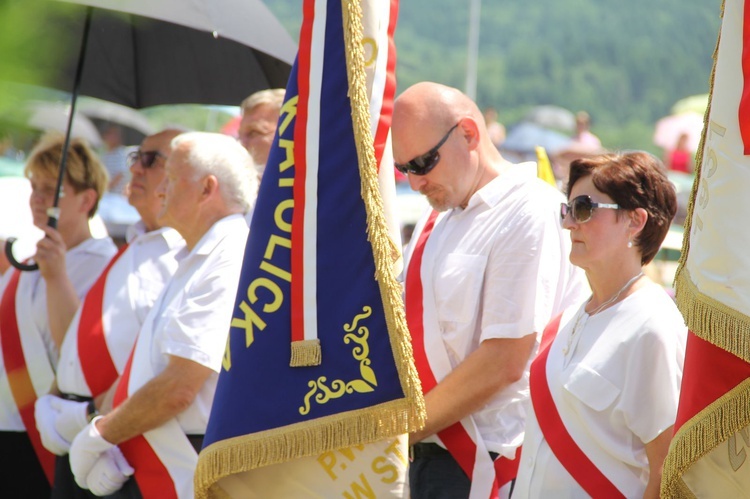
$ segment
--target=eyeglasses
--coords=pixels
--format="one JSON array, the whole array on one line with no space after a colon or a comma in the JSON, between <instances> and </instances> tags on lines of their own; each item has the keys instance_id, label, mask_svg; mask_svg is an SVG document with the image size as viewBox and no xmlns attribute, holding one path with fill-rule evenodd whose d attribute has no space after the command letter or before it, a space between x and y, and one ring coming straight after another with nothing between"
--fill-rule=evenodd
<instances>
[{"instance_id":1,"label":"eyeglasses","mask_svg":"<svg viewBox=\"0 0 750 499\"><path fill-rule=\"evenodd\" d=\"M161 158L166 159L166 156L158 151L146 151L136 150L128 154L127 158L128 162L128 166L132 167L139 159L142 166L147 169L152 168L157 158Z\"/></svg>"},{"instance_id":2,"label":"eyeglasses","mask_svg":"<svg viewBox=\"0 0 750 499\"><path fill-rule=\"evenodd\" d=\"M560 208L560 215L561 221L564 221L567 215L570 214L575 222L580 224L588 222L591 218L594 210L598 208L613 209L619 209L619 205L608 203L593 203L589 195L582 195L570 200L569 204L561 203Z\"/></svg>"},{"instance_id":3,"label":"eyeglasses","mask_svg":"<svg viewBox=\"0 0 750 499\"><path fill-rule=\"evenodd\" d=\"M447 140L453 130L457 128L459 124L457 122L445 135L439 142L438 144L425 153L404 164L401 164L394 162L396 169L403 174L411 174L420 176L425 175L431 171L436 166L440 159L440 156L438 150Z\"/></svg>"}]
</instances>

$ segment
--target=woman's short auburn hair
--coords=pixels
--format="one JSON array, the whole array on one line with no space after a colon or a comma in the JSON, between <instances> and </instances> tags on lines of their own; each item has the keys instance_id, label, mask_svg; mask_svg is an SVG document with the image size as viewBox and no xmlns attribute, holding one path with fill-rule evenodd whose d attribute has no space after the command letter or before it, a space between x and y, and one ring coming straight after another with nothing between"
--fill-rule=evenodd
<instances>
[{"instance_id":1,"label":"woman's short auburn hair","mask_svg":"<svg viewBox=\"0 0 750 499\"><path fill-rule=\"evenodd\" d=\"M68 182L76 193L92 188L97 194L96 201L88 214L89 219L93 217L97 210L99 202L106 191L108 182L108 175L106 169L99 158L86 142L80 139L74 138L70 140L66 164L64 180ZM64 135L52 132L44 135L39 141L31 152L24 168L25 177L30 178L35 175L39 176L58 177L64 142Z\"/></svg>"},{"instance_id":2,"label":"woman's short auburn hair","mask_svg":"<svg viewBox=\"0 0 750 499\"><path fill-rule=\"evenodd\" d=\"M644 266L654 258L666 236L677 209L675 188L666 175L666 169L661 161L650 153L640 151L607 154L574 160L570 166L567 190L570 191L579 179L590 176L593 184L599 191L611 197L621 210L634 210L641 207L648 213L648 219L643 229L633 242L641 251L641 262Z\"/></svg>"}]
</instances>

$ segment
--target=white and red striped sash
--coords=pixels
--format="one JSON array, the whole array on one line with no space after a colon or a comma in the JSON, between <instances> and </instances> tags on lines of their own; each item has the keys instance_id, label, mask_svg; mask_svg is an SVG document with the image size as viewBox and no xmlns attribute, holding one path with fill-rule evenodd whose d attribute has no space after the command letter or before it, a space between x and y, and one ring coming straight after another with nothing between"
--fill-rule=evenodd
<instances>
[{"instance_id":1,"label":"white and red striped sash","mask_svg":"<svg viewBox=\"0 0 750 499\"><path fill-rule=\"evenodd\" d=\"M119 444L121 451L135 471L134 477L144 498L174 499L193 496L193 476L197 463L198 455L175 418L159 427ZM113 406L117 407L155 376L150 361L151 342L153 341L153 315L144 325L140 335L147 333L147 337L138 337L115 390ZM132 370L133 364L137 366L136 370Z\"/></svg>"},{"instance_id":2,"label":"white and red striped sash","mask_svg":"<svg viewBox=\"0 0 750 499\"><path fill-rule=\"evenodd\" d=\"M5 372L12 395L31 443L50 484L52 484L54 479L55 456L42 445L40 436L36 426L34 411L34 407L37 396L27 364L17 320L16 307L16 298L20 277L20 271L14 269L0 302L0 347L3 357Z\"/></svg>"},{"instance_id":3,"label":"white and red striped sash","mask_svg":"<svg viewBox=\"0 0 750 499\"><path fill-rule=\"evenodd\" d=\"M412 337L415 362L425 394L438 384L436 374L446 375L450 367L445 349L440 338L433 342L426 341L424 323L424 290L422 280L422 264L424 249L439 213L433 210L421 231L413 250L407 271L405 287L407 321ZM514 460L501 457L493 463L472 418L468 417L439 432L438 436L472 482L470 498L496 498L500 487L516 477L519 453L518 451ZM442 366L441 373L437 373L432 369L438 365Z\"/></svg>"},{"instance_id":4,"label":"white and red striped sash","mask_svg":"<svg viewBox=\"0 0 750 499\"><path fill-rule=\"evenodd\" d=\"M89 388L92 397L96 397L111 387L119 375L107 345L102 318L105 286L110 270L127 248L128 244L124 244L112 259L86 295L83 303L77 331L77 337L78 357L84 377Z\"/></svg>"},{"instance_id":5,"label":"white and red striped sash","mask_svg":"<svg viewBox=\"0 0 750 499\"><path fill-rule=\"evenodd\" d=\"M550 347L559 329L562 316L561 313L547 325L542 336L539 354L532 363L530 375L531 400L539 426L554 455L567 471L586 492L593 497L622 498L626 497L617 488L586 455L581 449L568 432L556 407L549 388L546 368Z\"/></svg>"}]
</instances>

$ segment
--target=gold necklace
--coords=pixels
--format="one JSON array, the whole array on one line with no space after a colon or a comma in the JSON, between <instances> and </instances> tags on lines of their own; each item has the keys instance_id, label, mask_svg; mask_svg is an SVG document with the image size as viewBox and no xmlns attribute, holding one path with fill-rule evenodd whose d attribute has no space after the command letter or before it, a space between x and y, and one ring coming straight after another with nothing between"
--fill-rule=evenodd
<instances>
[{"instance_id":1,"label":"gold necklace","mask_svg":"<svg viewBox=\"0 0 750 499\"><path fill-rule=\"evenodd\" d=\"M564 355L567 355L571 348L572 343L580 324L581 332L584 328L590 317L598 313L619 299L620 295L627 289L637 280L645 274L642 271L632 278L614 295L595 309L590 314L586 313L585 308L586 304L592 300L593 294L584 305L578 315L568 339L567 343L563 350ZM586 320L581 323L581 319L585 314Z\"/></svg>"}]
</instances>

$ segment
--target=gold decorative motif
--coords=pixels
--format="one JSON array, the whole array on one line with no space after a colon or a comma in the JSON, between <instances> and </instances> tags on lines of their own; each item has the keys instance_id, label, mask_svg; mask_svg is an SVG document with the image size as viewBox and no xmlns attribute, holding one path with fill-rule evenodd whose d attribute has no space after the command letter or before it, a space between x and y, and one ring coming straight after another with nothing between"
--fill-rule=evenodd
<instances>
[{"instance_id":1,"label":"gold decorative motif","mask_svg":"<svg viewBox=\"0 0 750 499\"><path fill-rule=\"evenodd\" d=\"M308 382L310 389L304 398L304 405L299 408L299 413L306 416L311 410L310 400L314 397L316 404L322 405L333 399L339 398L347 394L372 392L377 385L377 378L375 372L370 366L368 338L369 338L369 329L364 326L358 326L360 321L372 316L372 308L368 306L363 306L363 313L356 315L351 324L345 324L344 329L347 333L343 339L346 344L354 343L352 354L353 358L359 362L361 379L357 379L347 382L340 380L334 380L328 385L326 376L321 376Z\"/></svg>"}]
</instances>

